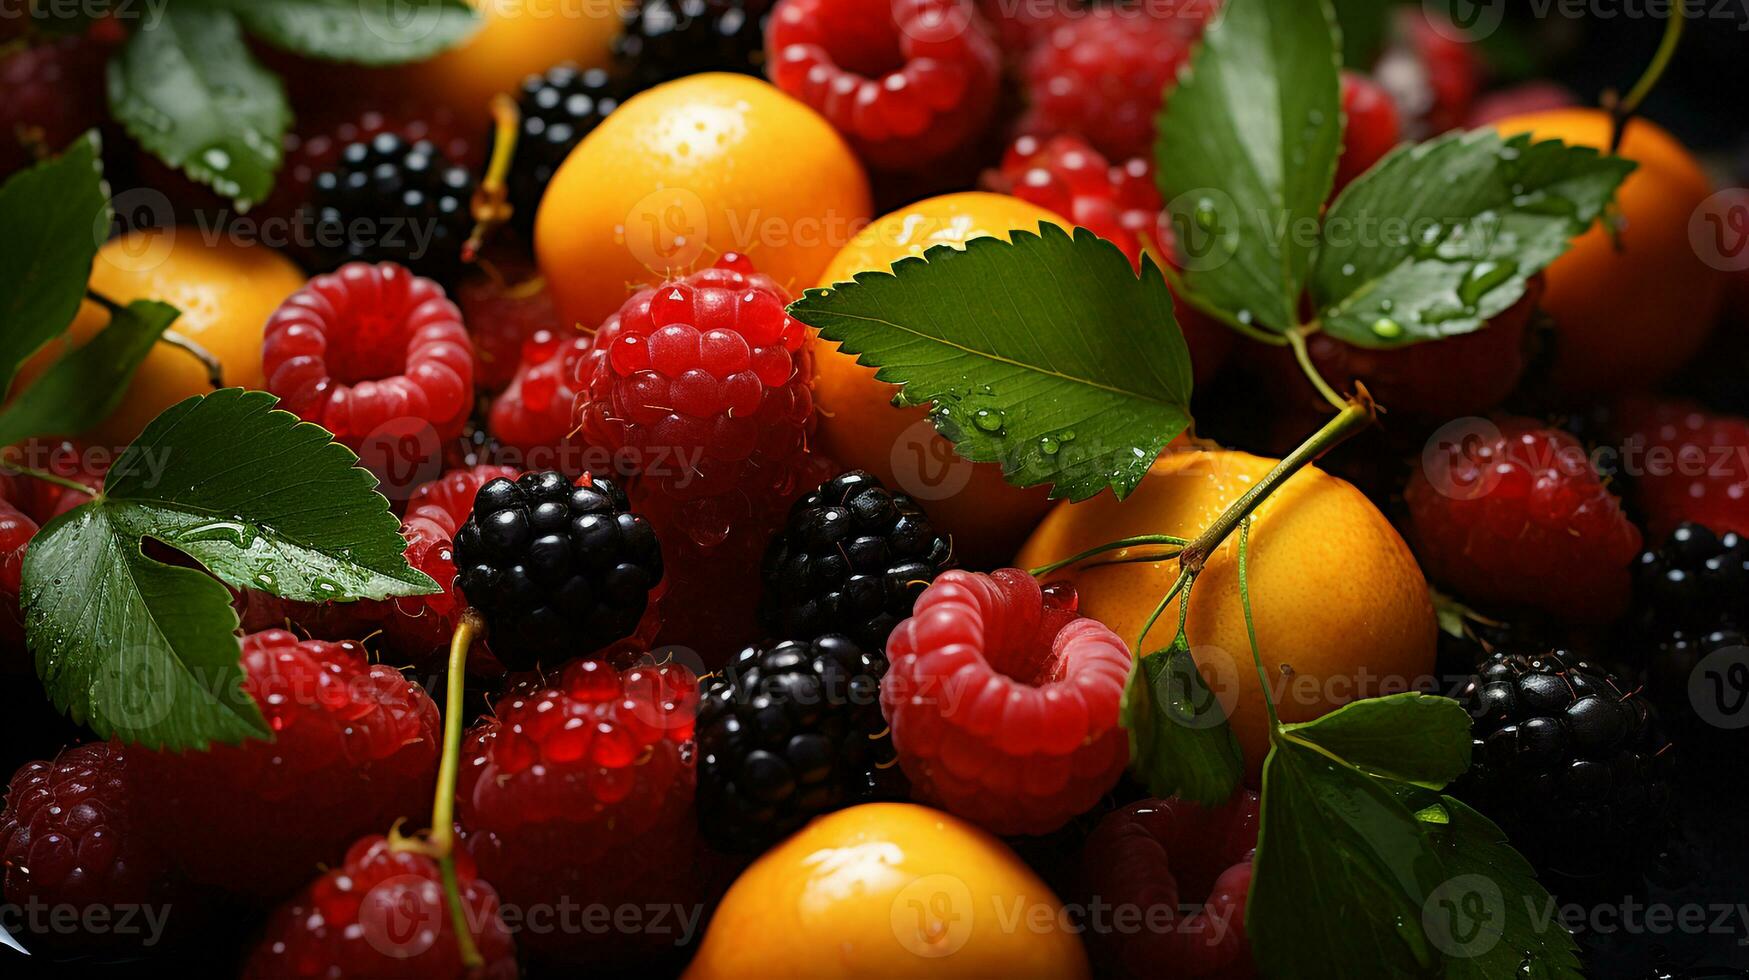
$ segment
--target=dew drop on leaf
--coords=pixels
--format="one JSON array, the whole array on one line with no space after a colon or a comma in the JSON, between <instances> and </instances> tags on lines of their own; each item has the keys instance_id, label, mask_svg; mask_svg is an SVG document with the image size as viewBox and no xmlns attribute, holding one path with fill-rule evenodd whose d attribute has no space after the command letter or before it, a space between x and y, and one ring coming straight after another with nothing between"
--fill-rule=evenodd
<instances>
[{"instance_id":1,"label":"dew drop on leaf","mask_svg":"<svg viewBox=\"0 0 1749 980\"><path fill-rule=\"evenodd\" d=\"M1404 332L1401 324L1391 317L1381 317L1374 321L1371 327L1374 334L1384 339L1393 339L1401 336Z\"/></svg>"}]
</instances>

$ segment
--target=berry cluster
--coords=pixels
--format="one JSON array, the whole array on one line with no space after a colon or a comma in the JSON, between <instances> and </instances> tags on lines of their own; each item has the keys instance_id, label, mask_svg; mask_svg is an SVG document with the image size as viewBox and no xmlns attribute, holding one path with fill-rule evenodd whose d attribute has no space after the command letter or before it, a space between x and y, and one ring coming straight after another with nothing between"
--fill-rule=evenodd
<instances>
[{"instance_id":1,"label":"berry cluster","mask_svg":"<svg viewBox=\"0 0 1749 980\"><path fill-rule=\"evenodd\" d=\"M311 181L311 208L316 242L337 244L326 247L329 268L348 262L394 262L445 281L459 268L462 246L472 227L471 203L476 181L465 167L452 162L429 140L409 143L392 131L382 131L363 141L346 144L339 150L335 168L320 173Z\"/></svg>"}]
</instances>

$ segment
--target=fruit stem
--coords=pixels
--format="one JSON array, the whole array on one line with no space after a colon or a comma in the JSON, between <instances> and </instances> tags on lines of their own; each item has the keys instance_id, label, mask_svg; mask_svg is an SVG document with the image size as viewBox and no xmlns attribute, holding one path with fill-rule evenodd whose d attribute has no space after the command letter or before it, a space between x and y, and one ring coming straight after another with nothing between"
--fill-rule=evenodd
<instances>
[{"instance_id":1,"label":"fruit stem","mask_svg":"<svg viewBox=\"0 0 1749 980\"><path fill-rule=\"evenodd\" d=\"M475 225L462 248L461 257L464 263L474 262L490 232L513 216L513 208L508 199L506 179L514 157L520 122L520 113L515 101L501 92L492 99L491 108L494 121L494 146L487 170L473 196L471 204Z\"/></svg>"},{"instance_id":2,"label":"fruit stem","mask_svg":"<svg viewBox=\"0 0 1749 980\"><path fill-rule=\"evenodd\" d=\"M1270 682L1262 662L1259 644L1257 640L1248 582L1248 562L1249 536L1252 520L1248 515L1240 524L1237 562L1238 568L1238 587L1248 639L1270 722L1271 734L1281 731L1281 721L1270 687Z\"/></svg>"},{"instance_id":3,"label":"fruit stem","mask_svg":"<svg viewBox=\"0 0 1749 980\"><path fill-rule=\"evenodd\" d=\"M101 494L89 487L74 480L46 471L27 466L8 460L0 459L0 468L8 472L30 477L69 490L75 491L95 499Z\"/></svg>"},{"instance_id":4,"label":"fruit stem","mask_svg":"<svg viewBox=\"0 0 1749 980\"><path fill-rule=\"evenodd\" d=\"M1339 411L1347 408L1348 402L1328 384L1311 360L1306 338L1310 330L1302 329L1290 330L1285 336L1300 368L1306 377L1326 401Z\"/></svg>"},{"instance_id":5,"label":"fruit stem","mask_svg":"<svg viewBox=\"0 0 1749 980\"><path fill-rule=\"evenodd\" d=\"M1645 99L1656 86L1671 62L1679 45L1687 18L1685 1L1674 4L1667 15L1664 33L1652 61L1626 97L1619 100L1609 99L1612 124L1610 150L1611 154L1618 153L1628 123Z\"/></svg>"},{"instance_id":6,"label":"fruit stem","mask_svg":"<svg viewBox=\"0 0 1749 980\"><path fill-rule=\"evenodd\" d=\"M1138 653L1146 648L1146 639L1165 610L1180 592L1185 592L1185 601L1182 605L1179 626L1182 633L1188 607L1188 591L1194 579L1195 575L1187 570L1182 570L1172 586L1162 598L1144 623L1137 637L1136 646Z\"/></svg>"},{"instance_id":7,"label":"fruit stem","mask_svg":"<svg viewBox=\"0 0 1749 980\"><path fill-rule=\"evenodd\" d=\"M483 960L474 943L461 895L454 857L454 808L459 771L463 725L462 721L467 658L474 639L484 631L484 623L479 613L470 608L465 611L453 635L449 657L444 720L444 739L428 843L439 865L461 960L470 970L482 966Z\"/></svg>"},{"instance_id":8,"label":"fruit stem","mask_svg":"<svg viewBox=\"0 0 1749 980\"><path fill-rule=\"evenodd\" d=\"M212 389L217 390L225 387L222 364L217 357L200 345L174 330L167 330L158 338L160 342L179 349L198 360L206 370L208 383Z\"/></svg>"},{"instance_id":9,"label":"fruit stem","mask_svg":"<svg viewBox=\"0 0 1749 980\"><path fill-rule=\"evenodd\" d=\"M1137 545L1169 545L1181 547L1189 543L1187 539L1164 534L1149 534L1125 537L1090 548L1070 557L1029 570L1029 574L1035 577L1042 577L1100 554ZM1159 560L1167 560L1174 555L1165 555Z\"/></svg>"},{"instance_id":10,"label":"fruit stem","mask_svg":"<svg viewBox=\"0 0 1749 980\"><path fill-rule=\"evenodd\" d=\"M1357 386L1357 392L1334 417L1282 460L1262 479L1231 505L1203 532L1185 548L1178 558L1182 567L1192 575L1200 573L1208 558L1258 505L1303 467L1370 425L1375 418L1376 406L1364 386Z\"/></svg>"}]
</instances>

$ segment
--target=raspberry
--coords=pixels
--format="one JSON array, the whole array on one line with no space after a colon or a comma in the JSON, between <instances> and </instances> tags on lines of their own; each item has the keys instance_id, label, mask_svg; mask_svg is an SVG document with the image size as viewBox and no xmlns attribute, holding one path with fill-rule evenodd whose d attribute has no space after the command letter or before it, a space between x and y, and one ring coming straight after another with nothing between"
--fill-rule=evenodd
<instances>
[{"instance_id":1,"label":"raspberry","mask_svg":"<svg viewBox=\"0 0 1749 980\"><path fill-rule=\"evenodd\" d=\"M1019 132L1041 136L1077 133L1110 159L1125 159L1153 154L1154 122L1168 88L1173 85L1201 31L1202 18L1191 16L1159 16L1134 8L1096 7L1081 15L1062 19L1026 58L1022 74L1029 107L1019 123Z\"/></svg>"},{"instance_id":2,"label":"raspberry","mask_svg":"<svg viewBox=\"0 0 1749 980\"><path fill-rule=\"evenodd\" d=\"M647 518L632 512L624 492L611 481L586 478L577 486L555 471L487 482L475 499L472 513L455 536L456 587L486 618L495 654L513 669L527 669L538 663L556 664L571 657L595 653L637 631L651 593L663 576L663 559L656 535Z\"/></svg>"},{"instance_id":3,"label":"raspberry","mask_svg":"<svg viewBox=\"0 0 1749 980\"><path fill-rule=\"evenodd\" d=\"M473 940L483 964L470 972L462 962L437 860L377 835L360 838L349 847L342 865L326 872L274 911L242 972L246 980L282 980L286 978L429 978L435 980L514 980L519 976L512 934L500 916L498 893L480 878L466 852L456 854L458 888Z\"/></svg>"},{"instance_id":4,"label":"raspberry","mask_svg":"<svg viewBox=\"0 0 1749 980\"><path fill-rule=\"evenodd\" d=\"M699 845L692 805L696 775L690 747L697 707L697 683L691 672L675 664L616 670L603 660L577 660L554 674L550 686L515 690L497 703L494 716L468 732L458 793L460 820L481 873L496 884L508 905L524 909L669 906L697 902ZM527 930L522 945L552 959L588 961L595 970L640 961L673 944L673 936L651 929L635 935L573 929Z\"/></svg>"},{"instance_id":5,"label":"raspberry","mask_svg":"<svg viewBox=\"0 0 1749 980\"><path fill-rule=\"evenodd\" d=\"M507 250L496 250L492 256L490 270L484 261L460 280L453 294L472 339L475 352L474 383L482 391L494 393L504 390L514 377L528 340L541 331L561 332L562 323L539 271L527 257Z\"/></svg>"},{"instance_id":6,"label":"raspberry","mask_svg":"<svg viewBox=\"0 0 1749 980\"><path fill-rule=\"evenodd\" d=\"M1260 802L1258 793L1243 789L1219 807L1206 807L1176 799L1145 799L1105 815L1088 840L1081 859L1084 891L1108 907L1139 909L1149 928L1093 930L1089 934L1101 976L1120 978L1159 977L1161 964L1172 963L1171 976L1191 978L1236 978L1254 976L1244 919L1259 828Z\"/></svg>"},{"instance_id":7,"label":"raspberry","mask_svg":"<svg viewBox=\"0 0 1749 980\"><path fill-rule=\"evenodd\" d=\"M784 530L773 540L764 557L760 621L771 634L803 641L830 633L844 633L868 650L883 650L894 625L910 614L916 595L952 563L951 542L937 533L922 509L910 497L889 491L872 475L859 469L835 477L795 502Z\"/></svg>"},{"instance_id":8,"label":"raspberry","mask_svg":"<svg viewBox=\"0 0 1749 980\"><path fill-rule=\"evenodd\" d=\"M6 500L0 498L0 641L7 650L22 650L24 642L23 616L20 603L22 568L26 550L38 529L38 524Z\"/></svg>"},{"instance_id":9,"label":"raspberry","mask_svg":"<svg viewBox=\"0 0 1749 980\"><path fill-rule=\"evenodd\" d=\"M135 905L164 896L168 870L161 856L134 830L134 801L123 775L130 762L119 745L94 743L63 749L53 760L28 763L11 777L0 818L0 852L6 901L17 908L37 903L52 908L88 909ZM49 944L89 946L100 939L51 929L34 938Z\"/></svg>"},{"instance_id":10,"label":"raspberry","mask_svg":"<svg viewBox=\"0 0 1749 980\"><path fill-rule=\"evenodd\" d=\"M1345 70L1341 77L1341 97L1345 123L1342 152L1338 161L1333 192L1337 193L1384 157L1400 141L1401 131L1396 104L1384 87L1366 75Z\"/></svg>"},{"instance_id":11,"label":"raspberry","mask_svg":"<svg viewBox=\"0 0 1749 980\"><path fill-rule=\"evenodd\" d=\"M0 56L0 89L8 93L0 102L0 179L29 165L43 155L59 153L84 131L101 123L106 117L104 66L110 52L109 46L81 37L64 37L37 46L21 46Z\"/></svg>"},{"instance_id":12,"label":"raspberry","mask_svg":"<svg viewBox=\"0 0 1749 980\"><path fill-rule=\"evenodd\" d=\"M399 433L402 425L418 430L432 445L460 435L471 409L473 350L459 311L437 284L393 264L348 263L334 273L316 276L270 316L264 332L263 366L267 389L282 399L281 407L334 433L337 439L356 450L374 436Z\"/></svg>"},{"instance_id":13,"label":"raspberry","mask_svg":"<svg viewBox=\"0 0 1749 980\"><path fill-rule=\"evenodd\" d=\"M573 420L579 391L578 376L594 342L592 336L576 331L554 331L538 330L524 343L510 383L492 403L489 428L502 444L526 453L539 449L560 450L569 440L575 428Z\"/></svg>"},{"instance_id":14,"label":"raspberry","mask_svg":"<svg viewBox=\"0 0 1749 980\"><path fill-rule=\"evenodd\" d=\"M705 838L721 849L751 853L762 851L818 815L868 800L903 797L902 781L887 776L894 757L878 702L879 682L888 664L878 652L866 652L845 636L829 635L810 640L789 640L771 647L748 646L731 664L705 681L698 714L699 820Z\"/></svg>"},{"instance_id":15,"label":"raspberry","mask_svg":"<svg viewBox=\"0 0 1749 980\"><path fill-rule=\"evenodd\" d=\"M1658 401L1635 399L1620 406L1616 416L1616 429L1622 436L1623 460L1640 460L1643 464L1634 475L1634 499L1647 519L1647 531L1657 538L1667 534L1683 521L1702 524L1717 532L1732 531L1749 534L1749 418L1709 413L1693 403L1677 400Z\"/></svg>"},{"instance_id":16,"label":"raspberry","mask_svg":"<svg viewBox=\"0 0 1749 980\"><path fill-rule=\"evenodd\" d=\"M530 242L535 216L541 199L555 172L574 148L617 107L629 91L624 81L600 69L581 69L571 64L562 64L524 80L517 101L520 114L519 134L507 184L515 225Z\"/></svg>"},{"instance_id":17,"label":"raspberry","mask_svg":"<svg viewBox=\"0 0 1749 980\"><path fill-rule=\"evenodd\" d=\"M634 92L677 78L705 72L734 72L761 77L765 62L765 25L773 0L641 0L625 12L622 30L614 42L613 53L617 70L628 80Z\"/></svg>"},{"instance_id":18,"label":"raspberry","mask_svg":"<svg viewBox=\"0 0 1749 980\"><path fill-rule=\"evenodd\" d=\"M21 452L28 464L81 484L95 491L102 488L110 460L106 453L88 451L86 447L69 439L53 443L29 442ZM91 500L91 496L60 485L21 475L13 479L16 493L8 496L16 506L41 526Z\"/></svg>"},{"instance_id":19,"label":"raspberry","mask_svg":"<svg viewBox=\"0 0 1749 980\"><path fill-rule=\"evenodd\" d=\"M1159 246L1162 203L1153 178L1152 164L1140 156L1115 167L1077 135L1063 134L1044 139L1034 136L1021 136L1007 149L1000 172L986 181L993 189L1017 196L1063 216L1119 246L1139 270L1144 243Z\"/></svg>"},{"instance_id":20,"label":"raspberry","mask_svg":"<svg viewBox=\"0 0 1749 980\"><path fill-rule=\"evenodd\" d=\"M1474 433L1431 470L1418 468L1405 491L1419 556L1432 581L1473 601L1535 607L1564 618L1589 622L1609 621L1625 609L1631 584L1630 566L1640 550L1641 534L1592 468L1583 446L1569 434L1523 418L1499 417L1487 430Z\"/></svg>"},{"instance_id":21,"label":"raspberry","mask_svg":"<svg viewBox=\"0 0 1749 980\"><path fill-rule=\"evenodd\" d=\"M1015 61L1022 59L1060 22L1083 12L1086 5L1079 0L1060 0L1054 3L1029 2L1015 3L1008 0L978 0L977 5L980 13L991 27L992 33L1006 60Z\"/></svg>"},{"instance_id":22,"label":"raspberry","mask_svg":"<svg viewBox=\"0 0 1749 980\"><path fill-rule=\"evenodd\" d=\"M1398 9L1392 23L1392 40L1371 73L1396 101L1406 137L1420 141L1463 125L1479 89L1483 66L1473 44L1452 39L1460 32L1449 20L1427 8L1406 6Z\"/></svg>"},{"instance_id":23,"label":"raspberry","mask_svg":"<svg viewBox=\"0 0 1749 980\"><path fill-rule=\"evenodd\" d=\"M974 142L986 130L994 110L1000 73L998 48L968 0L778 0L767 34L769 76L779 88L817 110L844 136L870 168L891 171L924 170Z\"/></svg>"},{"instance_id":24,"label":"raspberry","mask_svg":"<svg viewBox=\"0 0 1749 980\"><path fill-rule=\"evenodd\" d=\"M461 249L473 226L471 204L475 183L467 169L453 162L429 140L409 142L392 132L382 131L366 140L343 145L334 168L318 174L311 183L309 208L316 242L322 250L321 260L330 268L352 261L400 263L424 275L447 280L460 269Z\"/></svg>"},{"instance_id":25,"label":"raspberry","mask_svg":"<svg viewBox=\"0 0 1749 980\"><path fill-rule=\"evenodd\" d=\"M417 814L429 800L440 750L439 712L425 691L388 666L368 664L358 642L302 641L284 630L269 630L243 638L244 691L256 702L275 739L214 746L205 752L131 751L127 772L138 788L140 826L197 881L256 896L278 896L292 889L320 864L338 859L349 841L365 832Z\"/></svg>"},{"instance_id":26,"label":"raspberry","mask_svg":"<svg viewBox=\"0 0 1749 980\"><path fill-rule=\"evenodd\" d=\"M921 801L932 802L1003 835L1048 833L1089 808L1116 783L1129 759L1127 737L1119 722L1119 704L1132 661L1123 641L1102 624L1075 614L1073 600L1055 590L1044 592L1030 575L1014 568L986 574L946 571L917 599L915 616L899 624L887 643L891 667L880 691L900 764Z\"/></svg>"}]
</instances>

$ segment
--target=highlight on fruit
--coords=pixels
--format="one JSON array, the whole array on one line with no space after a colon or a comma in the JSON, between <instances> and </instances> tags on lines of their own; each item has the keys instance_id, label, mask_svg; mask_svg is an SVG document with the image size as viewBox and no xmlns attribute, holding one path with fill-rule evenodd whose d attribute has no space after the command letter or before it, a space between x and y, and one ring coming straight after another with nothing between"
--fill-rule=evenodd
<instances>
[{"instance_id":1,"label":"highlight on fruit","mask_svg":"<svg viewBox=\"0 0 1749 980\"><path fill-rule=\"evenodd\" d=\"M514 978L1579 978L1689 980L1749 975L1741 761L1749 746L1749 121L1741 107L1742 14L1723 5L1498 4L1340 0L392 0L21 2L0 10L0 878L0 977Z\"/></svg>"}]
</instances>

